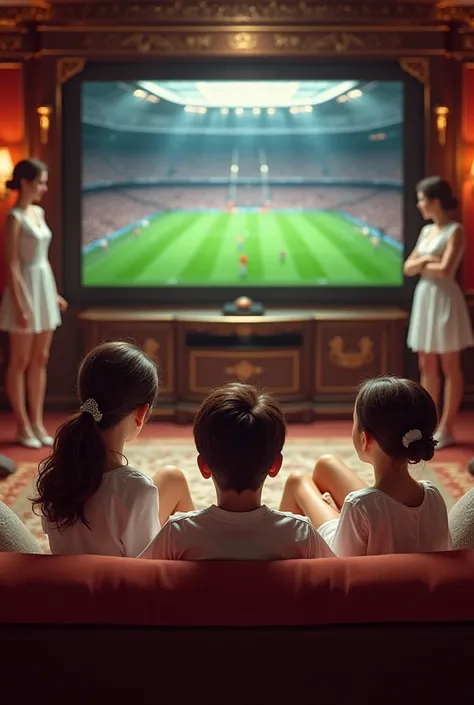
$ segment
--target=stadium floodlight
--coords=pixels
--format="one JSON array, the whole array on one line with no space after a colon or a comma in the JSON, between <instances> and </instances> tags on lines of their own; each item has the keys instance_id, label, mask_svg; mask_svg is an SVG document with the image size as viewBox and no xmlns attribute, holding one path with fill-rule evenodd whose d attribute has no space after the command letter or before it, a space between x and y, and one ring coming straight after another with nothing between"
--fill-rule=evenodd
<instances>
[{"instance_id":1,"label":"stadium floodlight","mask_svg":"<svg viewBox=\"0 0 474 705\"><path fill-rule=\"evenodd\" d=\"M349 99L347 95L341 95L336 98L337 102L342 104L347 102Z\"/></svg>"},{"instance_id":2,"label":"stadium floodlight","mask_svg":"<svg viewBox=\"0 0 474 705\"><path fill-rule=\"evenodd\" d=\"M239 166L235 164L233 164L230 169L232 173L238 173L239 171Z\"/></svg>"},{"instance_id":3,"label":"stadium floodlight","mask_svg":"<svg viewBox=\"0 0 474 705\"><path fill-rule=\"evenodd\" d=\"M268 165L261 165L260 169L261 173L268 173L269 170Z\"/></svg>"},{"instance_id":4,"label":"stadium floodlight","mask_svg":"<svg viewBox=\"0 0 474 705\"><path fill-rule=\"evenodd\" d=\"M313 106L309 105L304 108L305 112L309 113L313 112Z\"/></svg>"},{"instance_id":5,"label":"stadium floodlight","mask_svg":"<svg viewBox=\"0 0 474 705\"><path fill-rule=\"evenodd\" d=\"M197 109L199 114L203 114L203 115L207 113L207 108L205 107L201 107Z\"/></svg>"},{"instance_id":6,"label":"stadium floodlight","mask_svg":"<svg viewBox=\"0 0 474 705\"><path fill-rule=\"evenodd\" d=\"M300 87L300 83L292 81L199 81L195 85L201 99L207 106L230 107L234 108L238 107L250 109L256 106L262 107L290 105Z\"/></svg>"},{"instance_id":7,"label":"stadium floodlight","mask_svg":"<svg viewBox=\"0 0 474 705\"><path fill-rule=\"evenodd\" d=\"M276 111L275 108L270 107L270 108L267 109L267 113L270 117L271 116L275 115Z\"/></svg>"},{"instance_id":8,"label":"stadium floodlight","mask_svg":"<svg viewBox=\"0 0 474 705\"><path fill-rule=\"evenodd\" d=\"M244 109L240 107L239 107L235 109L235 114L239 116L242 116L244 113Z\"/></svg>"},{"instance_id":9,"label":"stadium floodlight","mask_svg":"<svg viewBox=\"0 0 474 705\"><path fill-rule=\"evenodd\" d=\"M361 90L359 89L353 89L348 92L348 94L347 94L350 99L355 99L360 98L363 94Z\"/></svg>"},{"instance_id":10,"label":"stadium floodlight","mask_svg":"<svg viewBox=\"0 0 474 705\"><path fill-rule=\"evenodd\" d=\"M147 92L141 89L138 89L134 91L134 96L142 99L147 97Z\"/></svg>"},{"instance_id":11,"label":"stadium floodlight","mask_svg":"<svg viewBox=\"0 0 474 705\"><path fill-rule=\"evenodd\" d=\"M160 100L157 96L150 94L147 97L147 101L154 104L157 104Z\"/></svg>"},{"instance_id":12,"label":"stadium floodlight","mask_svg":"<svg viewBox=\"0 0 474 705\"><path fill-rule=\"evenodd\" d=\"M209 109L228 108L232 113L237 107L251 111L256 115L262 114L267 108L286 109L293 107L300 107L304 113L304 106L324 104L359 87L359 81L320 80L295 82L291 81L191 81L169 80L171 81L140 81L134 86L157 96L165 101L181 105L205 106Z\"/></svg>"},{"instance_id":13,"label":"stadium floodlight","mask_svg":"<svg viewBox=\"0 0 474 705\"><path fill-rule=\"evenodd\" d=\"M229 114L229 109L225 107L224 107L220 109L221 115L225 116Z\"/></svg>"},{"instance_id":14,"label":"stadium floodlight","mask_svg":"<svg viewBox=\"0 0 474 705\"><path fill-rule=\"evenodd\" d=\"M185 106L184 109L185 112L189 113L193 112L193 108L190 106Z\"/></svg>"},{"instance_id":15,"label":"stadium floodlight","mask_svg":"<svg viewBox=\"0 0 474 705\"><path fill-rule=\"evenodd\" d=\"M298 108L294 106L292 106L291 108L290 106L289 112L294 115L298 113Z\"/></svg>"}]
</instances>

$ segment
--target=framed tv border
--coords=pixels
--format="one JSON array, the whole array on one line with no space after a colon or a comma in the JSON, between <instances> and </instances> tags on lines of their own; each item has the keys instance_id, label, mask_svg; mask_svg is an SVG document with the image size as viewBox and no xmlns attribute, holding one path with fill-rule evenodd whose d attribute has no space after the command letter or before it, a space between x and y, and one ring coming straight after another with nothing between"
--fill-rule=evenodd
<instances>
[{"instance_id":1,"label":"framed tv border","mask_svg":"<svg viewBox=\"0 0 474 705\"><path fill-rule=\"evenodd\" d=\"M63 200L62 209L64 241L63 248L63 288L65 296L75 305L141 305L146 306L219 305L243 293L268 305L296 305L313 306L375 304L408 305L412 297L414 280L407 280L399 287L363 286L359 287L313 286L282 287L268 286L249 286L244 283L235 286L111 287L87 287L82 284L81 272L82 258L82 83L96 81L201 80L256 81L286 80L290 81L319 80L398 81L404 85L403 118L403 230L405 251L409 252L415 243L422 221L416 206L416 184L424 176L425 152L425 104L423 84L404 70L397 61L316 63L308 61L284 61L275 58L210 60L193 58L134 63L90 62L62 86L62 148Z\"/></svg>"}]
</instances>

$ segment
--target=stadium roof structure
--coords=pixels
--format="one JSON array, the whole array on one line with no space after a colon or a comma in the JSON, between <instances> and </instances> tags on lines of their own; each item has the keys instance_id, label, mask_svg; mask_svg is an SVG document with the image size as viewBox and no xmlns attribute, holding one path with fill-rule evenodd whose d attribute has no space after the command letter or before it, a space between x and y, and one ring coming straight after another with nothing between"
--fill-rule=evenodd
<instances>
[{"instance_id":1,"label":"stadium roof structure","mask_svg":"<svg viewBox=\"0 0 474 705\"><path fill-rule=\"evenodd\" d=\"M312 106L322 104L334 99L357 87L359 81L331 81L327 80L307 81L260 81L139 81L140 87L164 100L175 104L211 108L288 108L308 105Z\"/></svg>"},{"instance_id":2,"label":"stadium roof structure","mask_svg":"<svg viewBox=\"0 0 474 705\"><path fill-rule=\"evenodd\" d=\"M229 82L149 81L85 81L82 86L82 123L113 130L151 133L234 135L342 134L385 130L403 124L404 84L399 81L321 81ZM202 101L207 101L206 105L197 103L196 92L198 84L203 88ZM240 96L241 105L237 105L233 90L243 87ZM179 103L170 101L170 94L181 97ZM224 95L231 105L222 105ZM267 93L263 93L262 84L269 86Z\"/></svg>"}]
</instances>

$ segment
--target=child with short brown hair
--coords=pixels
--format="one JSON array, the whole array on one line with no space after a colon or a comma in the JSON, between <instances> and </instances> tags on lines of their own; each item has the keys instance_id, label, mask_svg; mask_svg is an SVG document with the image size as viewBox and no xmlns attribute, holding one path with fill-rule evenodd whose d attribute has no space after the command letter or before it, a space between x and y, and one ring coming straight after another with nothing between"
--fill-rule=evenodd
<instances>
[{"instance_id":1,"label":"child with short brown hair","mask_svg":"<svg viewBox=\"0 0 474 705\"><path fill-rule=\"evenodd\" d=\"M333 557L332 552L307 518L269 508L261 502L263 485L267 477L276 477L282 465L282 450L286 435L286 425L282 411L278 404L269 394L259 391L249 384L231 383L216 389L207 397L197 415L194 424L194 437L198 454L197 461L202 477L213 480L217 495L217 504L203 510L173 515L141 557L159 559L204 560L273 560L299 558Z\"/></svg>"}]
</instances>

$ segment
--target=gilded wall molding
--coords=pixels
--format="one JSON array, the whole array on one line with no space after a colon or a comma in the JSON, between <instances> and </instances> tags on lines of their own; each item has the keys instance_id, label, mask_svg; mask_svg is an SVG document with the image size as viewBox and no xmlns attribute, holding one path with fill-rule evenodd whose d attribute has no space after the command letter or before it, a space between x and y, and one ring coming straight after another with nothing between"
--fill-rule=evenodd
<instances>
[{"instance_id":1,"label":"gilded wall molding","mask_svg":"<svg viewBox=\"0 0 474 705\"><path fill-rule=\"evenodd\" d=\"M189 34L154 32L109 32L104 34L98 33L85 34L83 40L83 48L87 51L104 52L138 53L144 55L148 54L187 53L207 51L213 49L214 35L202 33Z\"/></svg>"},{"instance_id":2,"label":"gilded wall molding","mask_svg":"<svg viewBox=\"0 0 474 705\"><path fill-rule=\"evenodd\" d=\"M57 63L57 72L58 82L61 86L83 70L85 65L85 59L78 57L69 57L65 58L59 59Z\"/></svg>"},{"instance_id":3,"label":"gilded wall molding","mask_svg":"<svg viewBox=\"0 0 474 705\"><path fill-rule=\"evenodd\" d=\"M436 16L438 20L454 24L459 24L470 27L474 27L474 6L461 5L461 6L446 4L441 2L436 5Z\"/></svg>"},{"instance_id":4,"label":"gilded wall molding","mask_svg":"<svg viewBox=\"0 0 474 705\"><path fill-rule=\"evenodd\" d=\"M228 44L229 48L237 52L253 51L259 46L259 37L258 33L242 32L236 32L238 33L229 34L228 39Z\"/></svg>"},{"instance_id":5,"label":"gilded wall molding","mask_svg":"<svg viewBox=\"0 0 474 705\"><path fill-rule=\"evenodd\" d=\"M400 2L385 0L368 0L364 2L322 2L318 0L256 0L249 2L229 0L158 0L154 2L136 1L90 0L86 2L62 2L58 4L51 0L37 0L27 4L0 6L0 26L14 27L22 24L57 23L65 25L92 25L97 22L127 27L142 24L161 25L166 22L179 23L279 23L326 24L330 23L387 25L394 26L417 25L421 28L426 25L447 22L474 26L474 7L450 5L442 2Z\"/></svg>"},{"instance_id":6,"label":"gilded wall molding","mask_svg":"<svg viewBox=\"0 0 474 705\"><path fill-rule=\"evenodd\" d=\"M474 49L474 35L472 34L466 34L462 35L462 49L465 51L472 52Z\"/></svg>"},{"instance_id":7,"label":"gilded wall molding","mask_svg":"<svg viewBox=\"0 0 474 705\"><path fill-rule=\"evenodd\" d=\"M178 27L163 27L158 30L141 27L125 29L75 27L68 32L57 26L42 28L40 54L70 55L75 56L130 55L134 54L139 56L196 55L236 56L245 53L257 56L273 56L364 55L377 54L397 57L415 55L440 55L445 53L444 36L438 32L391 31L387 28L378 29L366 27L346 31L343 26L314 29L294 27L278 30L274 27L240 26L222 28L188 26L182 30Z\"/></svg>"},{"instance_id":8,"label":"gilded wall molding","mask_svg":"<svg viewBox=\"0 0 474 705\"><path fill-rule=\"evenodd\" d=\"M23 48L23 39L21 35L13 34L10 35L6 34L0 34L0 52L9 54L14 53L21 53Z\"/></svg>"},{"instance_id":9,"label":"gilded wall molding","mask_svg":"<svg viewBox=\"0 0 474 705\"><path fill-rule=\"evenodd\" d=\"M403 36L394 32L389 33L365 32L333 32L289 33L273 33L273 42L274 48L280 51L289 51L299 53L327 53L331 54L360 53L376 50L382 50L386 51L395 50L403 46Z\"/></svg>"},{"instance_id":10,"label":"gilded wall molding","mask_svg":"<svg viewBox=\"0 0 474 705\"><path fill-rule=\"evenodd\" d=\"M36 4L23 5L17 6L13 5L9 6L0 6L0 27L14 27L23 24L38 23L49 19L51 11L50 2L41 2Z\"/></svg>"},{"instance_id":11,"label":"gilded wall molding","mask_svg":"<svg viewBox=\"0 0 474 705\"><path fill-rule=\"evenodd\" d=\"M436 22L439 18L434 6L423 2L406 3L371 0L361 3L339 2L307 0L255 0L251 2L238 2L230 0L157 0L153 3L147 2L106 2L93 0L89 3L62 3L51 8L51 19L55 22L84 23L97 21L129 24L135 22L152 21L195 22L303 22L371 22Z\"/></svg>"},{"instance_id":12,"label":"gilded wall molding","mask_svg":"<svg viewBox=\"0 0 474 705\"><path fill-rule=\"evenodd\" d=\"M410 57L408 58L401 58L399 61L401 68L407 73L424 85L427 85L429 81L429 63L427 59L415 57Z\"/></svg>"},{"instance_id":13,"label":"gilded wall molding","mask_svg":"<svg viewBox=\"0 0 474 705\"><path fill-rule=\"evenodd\" d=\"M7 55L16 54L23 56L31 53L31 49L29 40L26 30L19 31L7 29L2 31L0 27L0 55L3 54Z\"/></svg>"}]
</instances>

